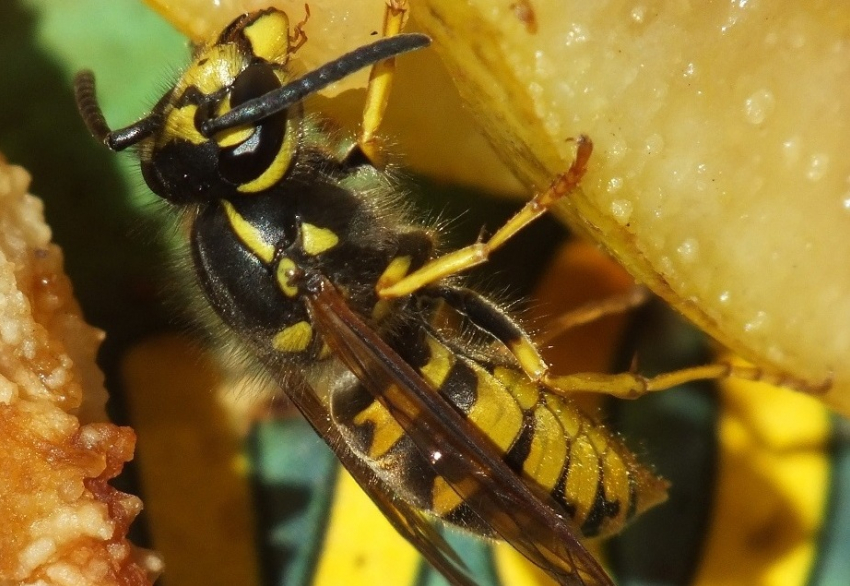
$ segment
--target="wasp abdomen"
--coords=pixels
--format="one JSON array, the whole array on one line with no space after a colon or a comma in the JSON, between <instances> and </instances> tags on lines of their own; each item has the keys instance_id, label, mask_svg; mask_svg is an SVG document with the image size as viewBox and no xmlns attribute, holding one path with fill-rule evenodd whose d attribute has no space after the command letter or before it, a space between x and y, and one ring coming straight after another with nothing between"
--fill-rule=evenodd
<instances>
[{"instance_id":1,"label":"wasp abdomen","mask_svg":"<svg viewBox=\"0 0 850 586\"><path fill-rule=\"evenodd\" d=\"M420 327L417 336L409 333L396 343L396 350L418 370L428 384L492 442L507 464L532 486L551 495L585 537L615 534L635 515L665 498L666 483L641 466L628 448L618 439L568 401L557 396L515 368L483 363L460 354ZM396 484L405 488L404 496L416 506L465 529L489 536L490 530L466 505L445 479L437 475L389 412L365 388L354 386L332 397L332 413L353 447L378 473L395 480Z\"/></svg>"}]
</instances>

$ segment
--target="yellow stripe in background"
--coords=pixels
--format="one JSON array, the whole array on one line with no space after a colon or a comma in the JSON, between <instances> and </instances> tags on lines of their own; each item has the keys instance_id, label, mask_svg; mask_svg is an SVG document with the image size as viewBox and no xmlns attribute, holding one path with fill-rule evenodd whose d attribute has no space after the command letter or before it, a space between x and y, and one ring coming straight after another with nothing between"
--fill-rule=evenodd
<instances>
[{"instance_id":1,"label":"yellow stripe in background","mask_svg":"<svg viewBox=\"0 0 850 586\"><path fill-rule=\"evenodd\" d=\"M503 542L496 542L493 548L495 566L502 585L509 586L557 586L557 582L508 544ZM606 571L611 572L604 562L603 547L603 540L583 540L582 544L594 558L602 564Z\"/></svg>"},{"instance_id":2,"label":"yellow stripe in background","mask_svg":"<svg viewBox=\"0 0 850 586\"><path fill-rule=\"evenodd\" d=\"M805 395L759 383L729 380L722 383L717 492L704 557L693 582L697 586L800 586L806 583L816 555L816 539L823 520L829 484L829 465L824 451L830 430L827 410L814 399Z\"/></svg>"},{"instance_id":3,"label":"yellow stripe in background","mask_svg":"<svg viewBox=\"0 0 850 586\"><path fill-rule=\"evenodd\" d=\"M397 586L413 584L419 572L421 559L411 545L401 537L347 472L340 471L326 535L312 586L374 586L383 584Z\"/></svg>"},{"instance_id":4,"label":"yellow stripe in background","mask_svg":"<svg viewBox=\"0 0 850 586\"><path fill-rule=\"evenodd\" d=\"M259 586L253 503L246 472L248 467L242 453L242 441L214 391L222 384L214 362L178 336L160 336L137 345L126 356L122 370L133 425L138 435L137 465L140 473L147 519L155 549L163 555L165 562L164 583L179 586Z\"/></svg>"},{"instance_id":5,"label":"yellow stripe in background","mask_svg":"<svg viewBox=\"0 0 850 586\"><path fill-rule=\"evenodd\" d=\"M521 554L511 546L504 542L495 542L493 548L494 562L501 584L508 586L557 586L556 582L535 565L530 562Z\"/></svg>"}]
</instances>

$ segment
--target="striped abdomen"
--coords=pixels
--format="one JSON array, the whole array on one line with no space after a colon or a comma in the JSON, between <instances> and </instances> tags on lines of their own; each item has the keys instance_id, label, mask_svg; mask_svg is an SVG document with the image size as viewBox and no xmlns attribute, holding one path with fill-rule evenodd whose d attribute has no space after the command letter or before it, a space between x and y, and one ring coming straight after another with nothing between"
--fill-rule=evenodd
<instances>
[{"instance_id":1,"label":"striped abdomen","mask_svg":"<svg viewBox=\"0 0 850 586\"><path fill-rule=\"evenodd\" d=\"M423 330L419 335L405 340L399 351L419 372L432 388L443 395L468 421L489 437L510 468L551 495L585 536L607 535L618 532L634 515L664 499L666 483L638 464L634 455L616 438L568 401L551 393L514 368L482 363L460 355ZM485 534L490 532L468 508L447 482L432 471L411 441L382 405L360 386L335 393L332 399L332 413L352 447L405 498L421 509L470 530Z\"/></svg>"}]
</instances>

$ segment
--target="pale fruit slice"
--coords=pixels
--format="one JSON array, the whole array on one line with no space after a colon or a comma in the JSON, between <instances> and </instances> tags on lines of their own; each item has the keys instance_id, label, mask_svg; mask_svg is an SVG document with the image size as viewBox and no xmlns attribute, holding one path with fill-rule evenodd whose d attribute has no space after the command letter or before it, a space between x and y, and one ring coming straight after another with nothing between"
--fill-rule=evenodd
<instances>
[{"instance_id":1,"label":"pale fruit slice","mask_svg":"<svg viewBox=\"0 0 850 586\"><path fill-rule=\"evenodd\" d=\"M825 402L847 414L850 409L850 273L850 238L850 100L850 7L833 3L749 2L723 3L616 2L453 0L412 0L415 17L434 40L463 96L502 157L525 183L541 188L567 168L575 150L569 138L586 132L597 146L581 190L560 210L568 222L603 244L634 274L712 335L755 362L805 380L814 388L832 379Z\"/></svg>"}]
</instances>

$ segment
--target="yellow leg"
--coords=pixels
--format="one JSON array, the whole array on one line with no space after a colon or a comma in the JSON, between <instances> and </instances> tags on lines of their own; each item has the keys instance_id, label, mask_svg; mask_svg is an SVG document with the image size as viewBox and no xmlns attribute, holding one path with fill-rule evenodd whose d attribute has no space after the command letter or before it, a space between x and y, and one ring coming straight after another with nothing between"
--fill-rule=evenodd
<instances>
[{"instance_id":1,"label":"yellow leg","mask_svg":"<svg viewBox=\"0 0 850 586\"><path fill-rule=\"evenodd\" d=\"M538 382L554 393L565 395L576 392L589 392L602 393L626 399L635 398L650 392L665 390L688 382L733 377L748 380L759 381L812 393L824 392L831 387L831 379L817 385L748 365L720 362L708 365L683 369L650 377L631 372L617 374L589 373L555 376L549 374L549 366L541 355L538 348L521 326L490 301L471 290L450 286L439 286L423 289L422 294L442 299L472 324L495 338L513 355L519 367L530 380ZM594 318L606 313L624 310L644 301L648 293L644 288L635 287L631 293L598 304L590 310L573 313L576 317L573 323Z\"/></svg>"},{"instance_id":2,"label":"yellow leg","mask_svg":"<svg viewBox=\"0 0 850 586\"><path fill-rule=\"evenodd\" d=\"M358 146L369 161L377 161L381 158L376 142L377 133L383 119L391 88L395 67L395 59L388 59L374 65L371 69L361 127L358 139ZM383 37L390 37L398 34L402 31L407 19L407 0L388 0L385 11L383 27Z\"/></svg>"},{"instance_id":3,"label":"yellow leg","mask_svg":"<svg viewBox=\"0 0 850 586\"><path fill-rule=\"evenodd\" d=\"M829 389L832 383L831 378L817 385L787 376L766 371L760 367L719 362L714 364L683 369L650 377L646 377L632 372L616 374L586 373L560 376L544 375L539 382L559 393L586 392L602 393L625 399L634 399L650 392L663 391L688 382L719 379L730 377L773 384L809 393L820 394Z\"/></svg>"},{"instance_id":4,"label":"yellow leg","mask_svg":"<svg viewBox=\"0 0 850 586\"><path fill-rule=\"evenodd\" d=\"M650 292L645 286L635 285L628 291L622 294L608 297L599 300L595 300L557 317L548 324L543 334L535 337L535 344L544 345L556 339L570 329L592 322L607 316L623 313L643 305L650 297Z\"/></svg>"},{"instance_id":5,"label":"yellow leg","mask_svg":"<svg viewBox=\"0 0 850 586\"><path fill-rule=\"evenodd\" d=\"M479 242L457 250L432 260L413 272L390 286L384 287L379 283L375 290L382 299L401 297L410 294L430 284L486 262L490 254L501 246L523 228L542 215L560 199L574 190L585 173L587 162L592 151L592 141L586 136L582 135L576 140L577 146L576 158L569 170L557 178L549 188L532 199L486 242Z\"/></svg>"}]
</instances>

